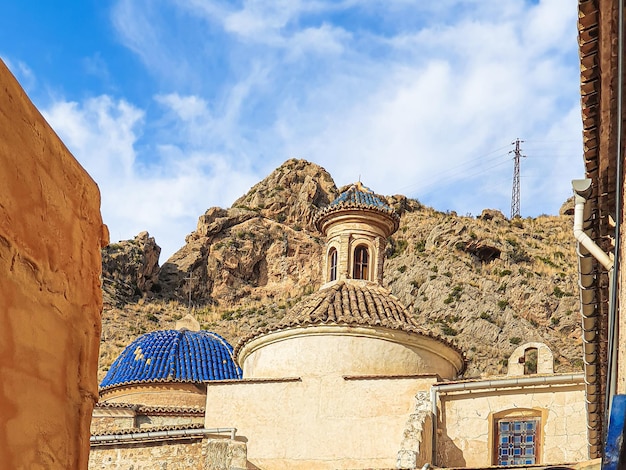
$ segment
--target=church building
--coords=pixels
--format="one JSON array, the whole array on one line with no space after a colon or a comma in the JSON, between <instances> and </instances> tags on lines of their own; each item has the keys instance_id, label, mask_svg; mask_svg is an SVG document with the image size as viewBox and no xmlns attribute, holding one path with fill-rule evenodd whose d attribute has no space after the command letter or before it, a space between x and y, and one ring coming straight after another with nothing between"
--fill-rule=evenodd
<instances>
[{"instance_id":1,"label":"church building","mask_svg":"<svg viewBox=\"0 0 626 470\"><path fill-rule=\"evenodd\" d=\"M382 285L386 239L398 229L399 217L386 201L358 182L318 213L314 224L326 238L324 279L319 290L292 307L279 323L265 327L241 339L234 349L217 334L202 331L191 317L176 330L153 332L138 338L122 352L101 384L100 403L94 412L90 468L143 468L320 469L415 469L423 466L481 468L496 465L506 466L557 465L570 469L589 459L583 374L554 374L552 353L545 343L522 343L509 359L508 376L464 380L465 356L454 344L421 328L419 317L415 317Z\"/></svg>"}]
</instances>

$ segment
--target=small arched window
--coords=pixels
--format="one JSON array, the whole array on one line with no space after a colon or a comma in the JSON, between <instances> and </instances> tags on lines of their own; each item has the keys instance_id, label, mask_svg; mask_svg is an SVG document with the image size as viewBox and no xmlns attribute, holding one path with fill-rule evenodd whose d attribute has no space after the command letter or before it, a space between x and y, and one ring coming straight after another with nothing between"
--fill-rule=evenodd
<instances>
[{"instance_id":1,"label":"small arched window","mask_svg":"<svg viewBox=\"0 0 626 470\"><path fill-rule=\"evenodd\" d=\"M531 347L524 350L524 375L535 374L537 373L538 349L534 347Z\"/></svg>"},{"instance_id":2,"label":"small arched window","mask_svg":"<svg viewBox=\"0 0 626 470\"><path fill-rule=\"evenodd\" d=\"M355 248L354 256L353 279L359 279L368 280L369 254L367 247L363 245L360 245Z\"/></svg>"},{"instance_id":3,"label":"small arched window","mask_svg":"<svg viewBox=\"0 0 626 470\"><path fill-rule=\"evenodd\" d=\"M329 281L335 281L337 278L337 266L338 254L336 249L335 248L331 248L328 259L329 273Z\"/></svg>"}]
</instances>

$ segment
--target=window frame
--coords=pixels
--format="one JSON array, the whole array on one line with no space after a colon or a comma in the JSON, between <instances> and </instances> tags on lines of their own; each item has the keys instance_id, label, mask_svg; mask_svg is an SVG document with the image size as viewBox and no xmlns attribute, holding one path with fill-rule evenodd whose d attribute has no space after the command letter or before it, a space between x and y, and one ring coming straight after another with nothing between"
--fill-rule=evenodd
<instances>
[{"instance_id":1,"label":"window frame","mask_svg":"<svg viewBox=\"0 0 626 470\"><path fill-rule=\"evenodd\" d=\"M338 262L338 250L334 247L329 248L328 261L328 278L329 282L335 281L337 280Z\"/></svg>"},{"instance_id":2,"label":"window frame","mask_svg":"<svg viewBox=\"0 0 626 470\"><path fill-rule=\"evenodd\" d=\"M516 410L509 410L495 414L492 420L492 465L504 466L519 465L534 465L541 464L542 440L542 425L544 418L541 411L529 409L520 409ZM501 428L500 424L505 422L514 423L526 423L534 421L534 446L533 463L505 463L501 461L500 448ZM520 441L520 453L519 458L524 457L521 453L526 447ZM527 437L527 433L520 429L521 438ZM516 449L515 445L509 449Z\"/></svg>"},{"instance_id":3,"label":"window frame","mask_svg":"<svg viewBox=\"0 0 626 470\"><path fill-rule=\"evenodd\" d=\"M353 261L352 278L360 280L369 280L371 276L370 275L370 262L371 258L369 246L365 244L361 243L356 245L353 252ZM359 260L359 254L364 253L365 257L365 261L363 261L362 255ZM357 273L361 273L361 277L357 277Z\"/></svg>"}]
</instances>

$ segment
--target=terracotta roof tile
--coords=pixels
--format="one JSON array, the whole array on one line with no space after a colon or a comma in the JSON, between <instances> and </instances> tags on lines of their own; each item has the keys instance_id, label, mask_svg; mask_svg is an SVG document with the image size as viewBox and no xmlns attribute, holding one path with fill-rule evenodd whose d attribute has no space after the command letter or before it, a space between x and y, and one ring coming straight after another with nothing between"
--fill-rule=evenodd
<instances>
[{"instance_id":1,"label":"terracotta roof tile","mask_svg":"<svg viewBox=\"0 0 626 470\"><path fill-rule=\"evenodd\" d=\"M388 290L376 283L364 281L348 280L350 281L339 281L313 294L291 308L283 320L273 326L265 327L241 339L235 349L236 356L244 344L257 337L269 333L303 326L326 325L357 326L383 327L427 336L438 340L462 354L459 348L444 338L421 329L414 319L397 298L390 294Z\"/></svg>"}]
</instances>

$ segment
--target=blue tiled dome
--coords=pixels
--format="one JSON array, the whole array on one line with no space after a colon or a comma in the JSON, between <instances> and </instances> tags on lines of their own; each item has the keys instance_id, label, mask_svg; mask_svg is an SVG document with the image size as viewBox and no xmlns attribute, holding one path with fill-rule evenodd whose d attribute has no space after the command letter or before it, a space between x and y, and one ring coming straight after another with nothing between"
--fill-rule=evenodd
<instances>
[{"instance_id":1,"label":"blue tiled dome","mask_svg":"<svg viewBox=\"0 0 626 470\"><path fill-rule=\"evenodd\" d=\"M359 182L350 186L348 189L338 196L335 200L330 203L331 206L341 205L345 203L376 207L377 208L391 211L392 209L379 197L372 191Z\"/></svg>"},{"instance_id":2,"label":"blue tiled dome","mask_svg":"<svg viewBox=\"0 0 626 470\"><path fill-rule=\"evenodd\" d=\"M361 183L357 182L344 191L334 200L327 206L322 209L316 216L314 222L317 229L323 232L322 227L326 221L332 218L337 214L357 210L365 212L381 214L391 222L392 226L389 234L393 233L398 228L400 218L396 211L386 203L383 199Z\"/></svg>"},{"instance_id":3,"label":"blue tiled dome","mask_svg":"<svg viewBox=\"0 0 626 470\"><path fill-rule=\"evenodd\" d=\"M148 333L139 337L128 346L124 350L115 361L100 385L102 389L121 384L162 381L200 382L213 380L238 379L242 377L241 369L234 362L232 346L218 334L206 331L192 331L184 330L165 330Z\"/></svg>"}]
</instances>

